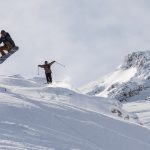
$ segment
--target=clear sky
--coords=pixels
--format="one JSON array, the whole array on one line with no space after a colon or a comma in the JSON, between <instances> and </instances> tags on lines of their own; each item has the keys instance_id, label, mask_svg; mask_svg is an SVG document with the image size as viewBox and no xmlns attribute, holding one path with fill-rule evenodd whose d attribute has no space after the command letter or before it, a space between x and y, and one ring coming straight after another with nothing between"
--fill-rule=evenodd
<instances>
[{"instance_id":1,"label":"clear sky","mask_svg":"<svg viewBox=\"0 0 150 150\"><path fill-rule=\"evenodd\" d=\"M10 33L16 43L21 48L18 52L8 59L5 63L0 65L0 74L5 75L21 74L25 77L30 78L37 76L37 65L42 63L46 60L50 61L55 60L67 65L65 69L58 65L57 64L53 65L53 77L55 81L69 80L76 87L81 86L102 76L114 70L117 66L123 62L124 56L133 51L146 50L150 49L150 0L0 0L0 29L4 29ZM44 72L40 70L41 76L44 76Z\"/></svg>"}]
</instances>

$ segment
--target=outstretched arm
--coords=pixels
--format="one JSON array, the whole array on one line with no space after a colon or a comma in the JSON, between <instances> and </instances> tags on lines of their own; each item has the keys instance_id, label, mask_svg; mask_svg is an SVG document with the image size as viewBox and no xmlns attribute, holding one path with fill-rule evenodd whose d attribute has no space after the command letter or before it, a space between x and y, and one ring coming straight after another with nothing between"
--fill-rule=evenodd
<instances>
[{"instance_id":1,"label":"outstretched arm","mask_svg":"<svg viewBox=\"0 0 150 150\"><path fill-rule=\"evenodd\" d=\"M44 68L44 65L38 65L38 67Z\"/></svg>"},{"instance_id":2,"label":"outstretched arm","mask_svg":"<svg viewBox=\"0 0 150 150\"><path fill-rule=\"evenodd\" d=\"M56 62L57 61L51 61L53 62L49 63L50 66Z\"/></svg>"}]
</instances>

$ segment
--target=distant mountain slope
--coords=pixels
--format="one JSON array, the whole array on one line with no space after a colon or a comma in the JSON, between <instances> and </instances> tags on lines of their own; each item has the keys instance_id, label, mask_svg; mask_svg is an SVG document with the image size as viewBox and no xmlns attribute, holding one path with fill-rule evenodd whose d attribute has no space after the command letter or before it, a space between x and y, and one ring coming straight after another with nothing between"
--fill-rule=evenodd
<instances>
[{"instance_id":1,"label":"distant mountain slope","mask_svg":"<svg viewBox=\"0 0 150 150\"><path fill-rule=\"evenodd\" d=\"M87 94L109 98L120 101L126 103L123 103L122 108L128 112L135 114L137 116L141 123L148 127L150 127L150 79L150 51L147 51L143 52L135 52L130 54L125 57L124 63L115 70L115 71L104 77L99 80L92 82L85 86L81 88L81 92L82 91Z\"/></svg>"},{"instance_id":2,"label":"distant mountain slope","mask_svg":"<svg viewBox=\"0 0 150 150\"><path fill-rule=\"evenodd\" d=\"M9 77L4 76L0 76L0 146L0 150L121 150L144 150L150 150L150 130L134 123L130 123L129 121L136 121L131 118L126 118L126 115L130 115L122 111L119 102L115 102L109 99L85 95L77 93L73 90L61 87L50 85L49 86L41 85L36 80L28 80L18 75ZM118 116L112 113L113 109L120 111L122 117L118 118Z\"/></svg>"},{"instance_id":3,"label":"distant mountain slope","mask_svg":"<svg viewBox=\"0 0 150 150\"><path fill-rule=\"evenodd\" d=\"M116 69L115 71L104 77L96 81L90 83L81 88L82 91L87 94L92 95L107 97L119 100L120 101L133 101L143 99L148 99L150 96L150 51L146 51L144 52L135 52L126 56L123 64Z\"/></svg>"}]
</instances>

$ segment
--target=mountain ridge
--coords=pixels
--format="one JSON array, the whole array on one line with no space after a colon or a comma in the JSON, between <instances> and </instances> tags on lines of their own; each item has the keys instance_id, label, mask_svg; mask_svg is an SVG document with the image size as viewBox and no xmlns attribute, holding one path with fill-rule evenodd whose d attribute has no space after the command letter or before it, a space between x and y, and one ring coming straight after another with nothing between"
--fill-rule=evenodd
<instances>
[{"instance_id":1,"label":"mountain ridge","mask_svg":"<svg viewBox=\"0 0 150 150\"><path fill-rule=\"evenodd\" d=\"M147 90L148 88L150 91L150 51L147 51L143 52L134 52L130 54L127 55L124 60L124 63L121 65L113 72L103 78L90 83L79 89L85 93L91 95L93 95L105 97L109 97L113 99L116 99L120 101L130 101L135 96L142 92ZM147 95L143 95L143 99L148 99L150 95L147 92ZM112 82L108 83L109 79Z\"/></svg>"}]
</instances>

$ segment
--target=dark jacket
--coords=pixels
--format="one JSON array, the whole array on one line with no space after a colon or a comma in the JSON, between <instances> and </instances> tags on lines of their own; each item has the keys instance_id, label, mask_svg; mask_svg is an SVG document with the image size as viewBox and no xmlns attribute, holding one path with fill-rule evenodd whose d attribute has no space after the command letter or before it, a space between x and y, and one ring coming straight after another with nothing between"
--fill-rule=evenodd
<instances>
[{"instance_id":1,"label":"dark jacket","mask_svg":"<svg viewBox=\"0 0 150 150\"><path fill-rule=\"evenodd\" d=\"M53 72L51 70L51 66L54 62L55 64L55 61L51 61L53 62L42 65L38 65L39 67L44 68L46 74L49 73Z\"/></svg>"},{"instance_id":2,"label":"dark jacket","mask_svg":"<svg viewBox=\"0 0 150 150\"><path fill-rule=\"evenodd\" d=\"M8 34L7 31L5 36L1 36L0 41L0 45L3 41L4 44L7 44L8 41L12 46L13 48L15 45L15 44L10 35L9 36L9 32Z\"/></svg>"}]
</instances>

